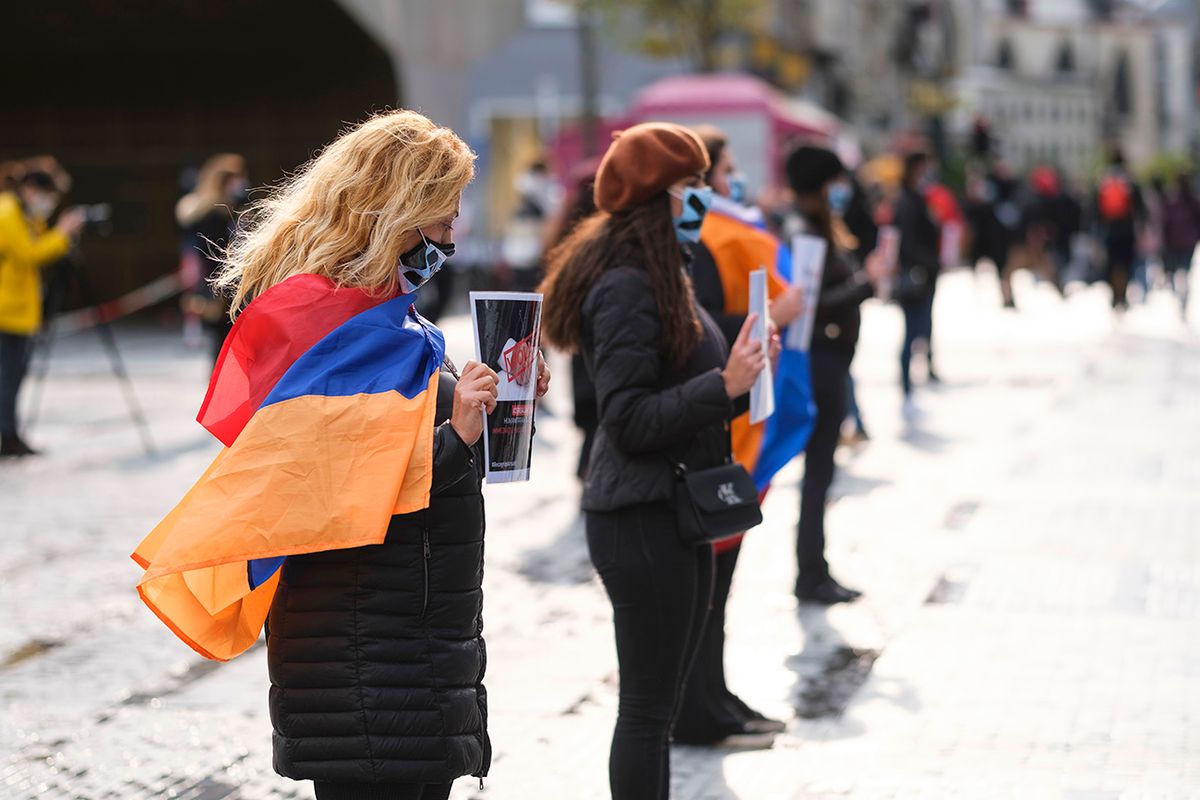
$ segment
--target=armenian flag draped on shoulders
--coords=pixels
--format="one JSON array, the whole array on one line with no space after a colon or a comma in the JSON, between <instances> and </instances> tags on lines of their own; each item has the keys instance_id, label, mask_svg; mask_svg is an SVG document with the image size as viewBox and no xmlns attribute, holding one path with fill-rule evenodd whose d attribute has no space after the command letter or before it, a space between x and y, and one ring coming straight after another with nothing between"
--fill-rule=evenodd
<instances>
[{"instance_id":1,"label":"armenian flag draped on shoulders","mask_svg":"<svg viewBox=\"0 0 1200 800\"><path fill-rule=\"evenodd\" d=\"M730 428L734 458L750 472L761 495L765 493L774 475L805 448L815 422L816 409L813 400L808 353L784 348L780 354L774 377L776 412L764 422L750 424L748 412L735 418ZM749 307L749 276L752 271L763 268L767 269L768 295L772 300L788 288L792 274L791 251L777 238L765 230L758 212L723 198L717 198L706 216L701 232L701 240L710 252L717 267L725 299L725 314L746 315ZM816 298L806 298L806 302L814 302Z\"/></svg>"},{"instance_id":2,"label":"armenian flag draped on shoulders","mask_svg":"<svg viewBox=\"0 0 1200 800\"><path fill-rule=\"evenodd\" d=\"M415 313L414 294L382 297L362 289L336 286L321 275L294 275L255 298L238 317L219 357L197 420L225 446L185 497L139 545L131 557L146 570L137 587L142 600L183 641L208 659L227 660L245 651L257 640L278 585L280 569L286 556L383 543L391 516L423 509L429 505L438 372L444 357L444 340L438 329Z\"/></svg>"}]
</instances>

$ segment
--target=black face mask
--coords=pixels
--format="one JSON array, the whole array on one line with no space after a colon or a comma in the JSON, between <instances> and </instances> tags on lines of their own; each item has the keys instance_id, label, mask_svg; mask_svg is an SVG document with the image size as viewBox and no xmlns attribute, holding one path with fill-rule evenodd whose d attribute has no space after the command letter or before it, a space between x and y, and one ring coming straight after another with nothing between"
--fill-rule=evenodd
<instances>
[{"instance_id":1,"label":"black face mask","mask_svg":"<svg viewBox=\"0 0 1200 800\"><path fill-rule=\"evenodd\" d=\"M430 279L455 252L455 246L451 244L442 244L428 240L422 234L422 242L399 256L398 267L402 290L407 294L414 292Z\"/></svg>"}]
</instances>

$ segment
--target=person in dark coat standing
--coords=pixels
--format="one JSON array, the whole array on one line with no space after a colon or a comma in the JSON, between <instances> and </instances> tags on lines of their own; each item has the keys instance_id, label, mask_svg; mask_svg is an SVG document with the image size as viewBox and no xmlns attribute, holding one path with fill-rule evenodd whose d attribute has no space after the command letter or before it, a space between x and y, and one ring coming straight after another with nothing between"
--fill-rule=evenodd
<instances>
[{"instance_id":1,"label":"person in dark coat standing","mask_svg":"<svg viewBox=\"0 0 1200 800\"><path fill-rule=\"evenodd\" d=\"M752 708L728 688L724 669L726 607L743 538L742 534L714 543L715 577L711 615L682 701L674 741L686 744L744 749L770 747L776 734L786 729L784 722L772 719ZM755 229L753 211L745 206L744 180L733 157L726 135L718 129L708 125L695 128L705 145L711 165L704 179L714 190L714 206L702 231L702 239L691 246L693 281L697 302L714 318L732 348L748 315L731 311L720 269L709 245L713 240L713 224L723 218L745 222L745 232L740 238L770 236ZM768 309L775 327L782 330L799 316L804 306L803 289L794 285L775 294ZM727 254L722 265L747 281L749 273L765 264L730 260ZM733 434L736 452L739 422L735 421Z\"/></svg>"},{"instance_id":2,"label":"person in dark coat standing","mask_svg":"<svg viewBox=\"0 0 1200 800\"><path fill-rule=\"evenodd\" d=\"M826 605L855 600L861 593L842 585L831 576L825 554L825 510L828 492L834 476L834 457L847 407L848 374L859 336L861 303L875 294L875 286L886 277L886 265L876 250L867 258L864 271L846 246L851 239L837 224L829 203L829 191L842 179L846 169L836 154L823 148L802 145L789 155L786 166L788 180L795 197L795 207L786 224L789 237L802 233L825 238L827 248L810 349L813 393L818 412L815 427L805 451L805 466L797 544L798 575L794 590L799 601Z\"/></svg>"},{"instance_id":3,"label":"person in dark coat standing","mask_svg":"<svg viewBox=\"0 0 1200 800\"><path fill-rule=\"evenodd\" d=\"M905 331L900 357L901 385L904 397L904 410L907 416L917 411L913 400L910 367L914 345L918 342L924 342L930 380L937 381L933 367L932 344L932 325L933 305L937 279L940 267L939 230L930 215L922 188L931 163L925 153L916 152L906 156L900 194L895 205L895 223L900 233L898 298L904 313Z\"/></svg>"},{"instance_id":4,"label":"person in dark coat standing","mask_svg":"<svg viewBox=\"0 0 1200 800\"><path fill-rule=\"evenodd\" d=\"M230 242L236 230L237 216L248 200L248 181L245 162L242 156L235 154L219 154L209 158L198 172L196 187L176 204L176 220L184 234L184 249L195 251L199 264L198 282L184 297L184 309L198 316L209 339L212 361L216 361L232 326L227 299L214 293L211 281L219 270L221 253Z\"/></svg>"},{"instance_id":5,"label":"person in dark coat standing","mask_svg":"<svg viewBox=\"0 0 1200 800\"><path fill-rule=\"evenodd\" d=\"M479 445L484 411L495 408L498 378L488 366L469 361L459 375L447 361L439 375L431 453L432 478L426 507L391 517L382 544L287 555L266 624L275 771L294 780L312 780L318 800L445 800L456 777L487 775L490 763L482 613L484 514ZM413 112L398 111L376 116L339 138L276 195L263 201L254 224L233 243L216 287L233 290L234 309L295 274L314 273L342 286L371 290L383 299L416 292L453 252L453 224L463 190L473 175L474 156L458 136ZM544 394L550 377L540 360L538 394Z\"/></svg>"},{"instance_id":6,"label":"person in dark coat standing","mask_svg":"<svg viewBox=\"0 0 1200 800\"><path fill-rule=\"evenodd\" d=\"M600 419L582 495L590 557L612 601L620 683L618 715L610 754L610 783L613 800L667 800L669 792L669 741L683 687L704 629L712 593L713 559L711 546L684 543L677 533L675 463L695 471L731 462L729 427L738 397L743 399L768 359L761 344L749 341L750 318L731 351L713 318L696 304L686 267L684 244L696 241L712 193L702 179L710 164L702 141L689 129L669 123L644 123L618 134L599 167L594 191L599 212L582 223L552 255L544 284L543 337L557 347L582 354L595 385Z\"/></svg>"}]
</instances>

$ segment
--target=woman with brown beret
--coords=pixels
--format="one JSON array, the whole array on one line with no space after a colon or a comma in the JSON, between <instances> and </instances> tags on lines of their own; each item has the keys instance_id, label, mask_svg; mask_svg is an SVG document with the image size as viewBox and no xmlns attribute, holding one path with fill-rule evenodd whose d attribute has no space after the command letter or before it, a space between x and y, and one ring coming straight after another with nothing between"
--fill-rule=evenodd
<instances>
[{"instance_id":1,"label":"woman with brown beret","mask_svg":"<svg viewBox=\"0 0 1200 800\"><path fill-rule=\"evenodd\" d=\"M713 567L711 546L686 544L677 535L675 463L694 471L730 462L729 424L768 357L760 343L748 341L753 314L730 351L717 324L695 301L687 265L689 243L695 242L712 194L702 179L710 164L703 143L692 131L671 123L646 123L619 133L600 165L595 186L597 213L582 223L549 257L542 333L551 344L582 355L595 385L600 420L583 489L589 553L612 601L620 681L618 714L610 758L610 783L614 800L666 800L669 792L669 739L686 677L700 639L710 605Z\"/></svg>"}]
</instances>

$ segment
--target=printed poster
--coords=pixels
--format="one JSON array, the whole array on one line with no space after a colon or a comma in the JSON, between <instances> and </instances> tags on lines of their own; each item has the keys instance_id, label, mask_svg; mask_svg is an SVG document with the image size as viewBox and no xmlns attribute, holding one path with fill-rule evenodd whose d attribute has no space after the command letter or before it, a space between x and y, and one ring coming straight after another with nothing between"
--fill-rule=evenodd
<instances>
[{"instance_id":1,"label":"printed poster","mask_svg":"<svg viewBox=\"0 0 1200 800\"><path fill-rule=\"evenodd\" d=\"M536 395L542 295L534 293L496 292L470 292L470 299L477 360L493 369L499 377L498 396L495 410L487 415L483 436L485 460L485 476L488 484L529 480Z\"/></svg>"}]
</instances>

